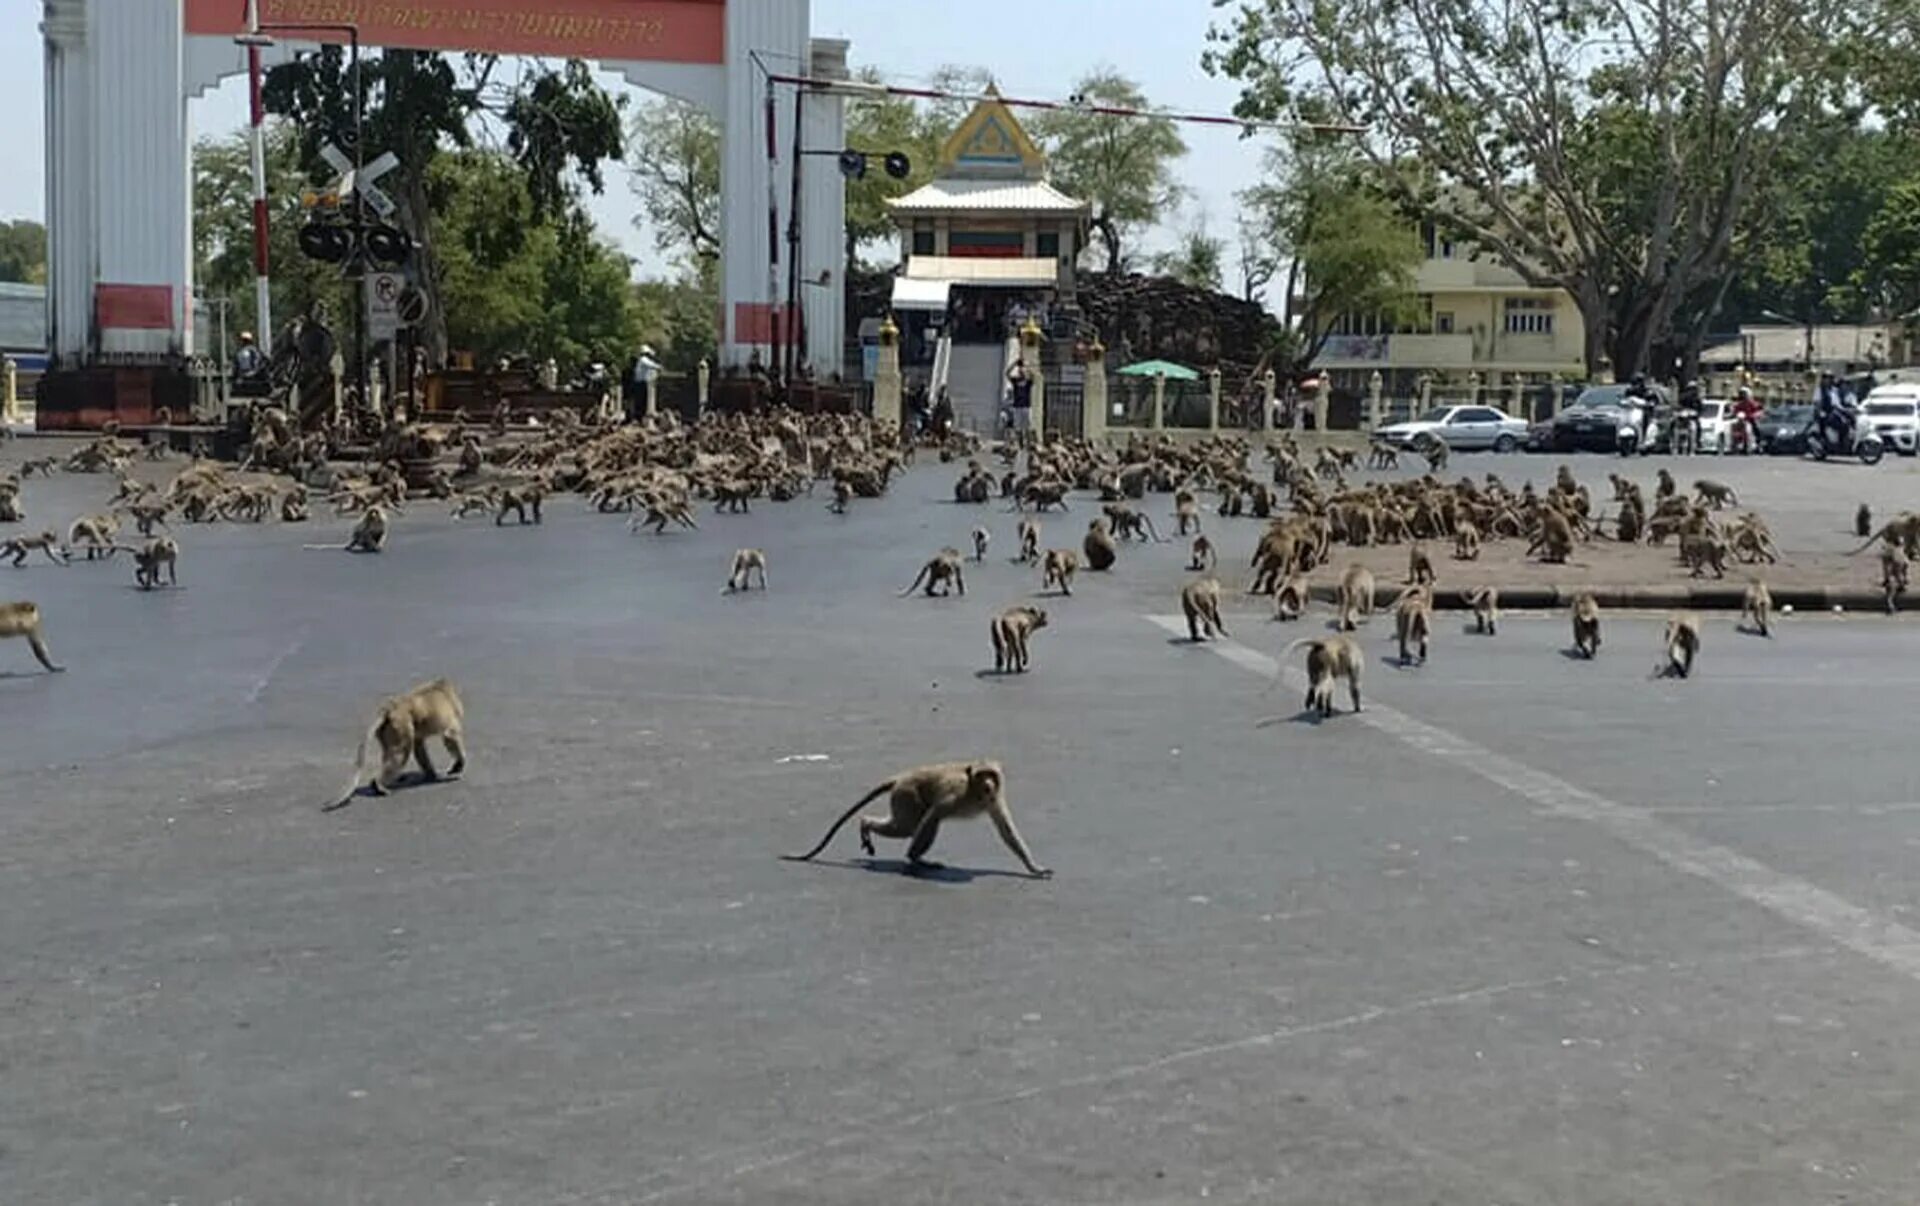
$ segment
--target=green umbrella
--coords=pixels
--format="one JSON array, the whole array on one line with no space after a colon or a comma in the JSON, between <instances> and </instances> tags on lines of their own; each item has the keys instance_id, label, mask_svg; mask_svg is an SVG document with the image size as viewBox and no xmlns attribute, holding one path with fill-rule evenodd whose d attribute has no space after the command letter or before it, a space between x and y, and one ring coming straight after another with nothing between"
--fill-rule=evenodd
<instances>
[{"instance_id":1,"label":"green umbrella","mask_svg":"<svg viewBox=\"0 0 1920 1206\"><path fill-rule=\"evenodd\" d=\"M1199 379L1199 373L1192 369L1176 363L1157 359L1133 363L1119 370L1120 375L1151 377L1164 374L1168 380L1194 381Z\"/></svg>"}]
</instances>

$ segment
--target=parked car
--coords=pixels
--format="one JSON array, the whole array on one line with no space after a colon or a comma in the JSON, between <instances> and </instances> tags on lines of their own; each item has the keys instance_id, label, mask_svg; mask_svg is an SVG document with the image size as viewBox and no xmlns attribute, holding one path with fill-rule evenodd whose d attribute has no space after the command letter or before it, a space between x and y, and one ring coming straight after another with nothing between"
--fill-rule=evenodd
<instances>
[{"instance_id":1,"label":"parked car","mask_svg":"<svg viewBox=\"0 0 1920 1206\"><path fill-rule=\"evenodd\" d=\"M1810 403L1769 407L1756 424L1759 447L1762 452L1772 455L1802 455L1805 451L1805 434L1814 417L1815 409Z\"/></svg>"},{"instance_id":2,"label":"parked car","mask_svg":"<svg viewBox=\"0 0 1920 1206\"><path fill-rule=\"evenodd\" d=\"M1622 426L1628 423L1629 411L1623 401L1629 386L1616 384L1590 386L1581 393L1572 405L1553 420L1552 450L1558 453L1583 450L1613 452L1620 448ZM1634 432L1636 441L1650 448L1657 446L1660 435L1657 429L1651 433ZM1660 403L1664 403L1666 397L1656 388Z\"/></svg>"},{"instance_id":3,"label":"parked car","mask_svg":"<svg viewBox=\"0 0 1920 1206\"><path fill-rule=\"evenodd\" d=\"M1920 382L1882 385L1868 394L1862 404L1862 421L1870 425L1888 447L1908 458L1920 453Z\"/></svg>"},{"instance_id":4,"label":"parked car","mask_svg":"<svg viewBox=\"0 0 1920 1206\"><path fill-rule=\"evenodd\" d=\"M1489 449L1500 452L1510 452L1519 448L1527 433L1527 422L1495 408L1483 406L1442 406L1433 408L1413 420L1384 427L1375 433L1375 438L1394 446L1417 448L1437 437L1454 450Z\"/></svg>"},{"instance_id":5,"label":"parked car","mask_svg":"<svg viewBox=\"0 0 1920 1206\"><path fill-rule=\"evenodd\" d=\"M1723 454L1729 450L1732 407L1732 400L1706 399L1701 402L1698 409L1699 439L1697 451L1704 453Z\"/></svg>"}]
</instances>

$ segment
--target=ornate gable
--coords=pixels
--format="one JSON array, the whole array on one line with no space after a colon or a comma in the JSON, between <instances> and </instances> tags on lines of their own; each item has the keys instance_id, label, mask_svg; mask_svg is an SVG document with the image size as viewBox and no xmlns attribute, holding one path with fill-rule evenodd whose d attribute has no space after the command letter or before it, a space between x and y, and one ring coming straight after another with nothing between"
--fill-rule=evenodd
<instances>
[{"instance_id":1,"label":"ornate gable","mask_svg":"<svg viewBox=\"0 0 1920 1206\"><path fill-rule=\"evenodd\" d=\"M980 101L944 144L939 155L938 176L950 178L1009 178L1039 180L1046 174L1044 157L1005 104L998 99L997 89L989 85L988 98Z\"/></svg>"}]
</instances>

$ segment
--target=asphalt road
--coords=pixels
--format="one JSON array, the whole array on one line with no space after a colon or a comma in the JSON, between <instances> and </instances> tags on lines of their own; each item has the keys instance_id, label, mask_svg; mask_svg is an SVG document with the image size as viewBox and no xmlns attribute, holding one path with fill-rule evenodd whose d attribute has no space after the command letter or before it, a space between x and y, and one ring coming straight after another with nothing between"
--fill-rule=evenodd
<instances>
[{"instance_id":1,"label":"asphalt road","mask_svg":"<svg viewBox=\"0 0 1920 1206\"><path fill-rule=\"evenodd\" d=\"M952 472L933 467L841 520L813 501L701 519L701 533L648 538L562 499L540 529L453 524L420 503L379 558L300 550L346 524L188 529L180 592L136 593L126 563L0 570L0 597L37 599L68 675L45 677L13 641L0 654L0 1200L7 1203L472 1204L1099 1202L1498 1203L1910 1203L1920 1191L1912 1136L1920 1074L1920 899L1911 870L1920 817L1908 718L1920 704L1920 629L1879 619L1790 616L1770 643L1712 617L1698 677L1652 683L1657 621L1611 617L1597 663L1568 660L1563 620L1514 616L1489 640L1445 617L1429 666L1392 667L1384 622L1369 630L1368 713L1303 723L1293 683L1262 696L1275 652L1313 628L1231 613L1236 642L1196 648L1166 631L1185 548L1139 548L1050 607L1028 677L992 677L985 618L1038 584L1011 564L1012 516L943 502ZM1028 881L985 824L943 830L944 875L897 875L897 844L870 864L846 832L818 866L779 862L893 769L971 755L1003 759L1021 829L1056 879ZM466 691L473 761L467 778L324 814L376 697L443 672ZM896 598L921 558L987 520L997 540L962 600ZM101 478L30 484L28 509L64 520L104 495ZM742 544L769 550L773 590L723 598L727 555ZM1807 492L1810 525L1846 467L1743 466ZM1046 542L1075 545L1089 509L1077 502ZM1907 461L1870 475L1893 504ZM1551 474L1551 459L1506 459L1501 472ZM1227 543L1240 560L1258 524L1243 522Z\"/></svg>"}]
</instances>

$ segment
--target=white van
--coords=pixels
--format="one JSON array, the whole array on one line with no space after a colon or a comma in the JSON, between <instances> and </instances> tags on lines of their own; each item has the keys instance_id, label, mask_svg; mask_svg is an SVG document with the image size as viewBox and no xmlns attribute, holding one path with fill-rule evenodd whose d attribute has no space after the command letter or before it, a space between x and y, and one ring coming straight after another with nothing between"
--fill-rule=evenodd
<instances>
[{"instance_id":1,"label":"white van","mask_svg":"<svg viewBox=\"0 0 1920 1206\"><path fill-rule=\"evenodd\" d=\"M1889 448L1903 456L1912 457L1920 452L1920 382L1903 382L1879 386L1870 392L1861 405L1861 421L1878 433Z\"/></svg>"}]
</instances>

